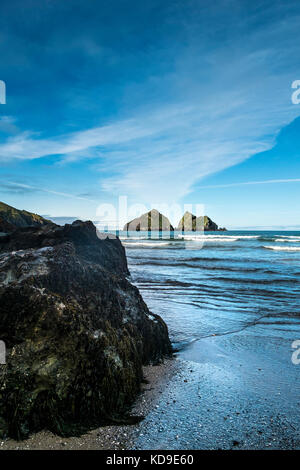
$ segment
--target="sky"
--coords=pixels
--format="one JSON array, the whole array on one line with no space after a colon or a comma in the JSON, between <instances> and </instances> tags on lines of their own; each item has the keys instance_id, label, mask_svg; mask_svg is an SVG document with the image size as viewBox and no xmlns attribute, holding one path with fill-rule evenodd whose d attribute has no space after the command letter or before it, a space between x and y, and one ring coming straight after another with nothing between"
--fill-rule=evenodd
<instances>
[{"instance_id":1,"label":"sky","mask_svg":"<svg viewBox=\"0 0 300 470\"><path fill-rule=\"evenodd\" d=\"M185 205L204 205L204 211L220 226L231 228L300 228L300 105L292 102L292 84L300 78L300 1L196 0L150 0L143 2L135 0L68 0L0 0L0 78L6 85L6 104L0 104L0 200L16 207L52 217L66 216L98 220L107 204L118 208L120 197L126 197L131 217L151 207L179 205L183 213Z\"/></svg>"}]
</instances>

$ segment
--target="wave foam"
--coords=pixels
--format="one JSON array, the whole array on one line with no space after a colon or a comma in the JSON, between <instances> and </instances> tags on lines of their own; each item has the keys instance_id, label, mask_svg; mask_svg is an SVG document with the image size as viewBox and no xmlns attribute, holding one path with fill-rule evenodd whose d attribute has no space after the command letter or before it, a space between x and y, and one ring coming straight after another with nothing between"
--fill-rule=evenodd
<instances>
[{"instance_id":1,"label":"wave foam","mask_svg":"<svg viewBox=\"0 0 300 470\"><path fill-rule=\"evenodd\" d=\"M238 237L234 237L228 238L230 237L223 237L203 236L183 236L184 240L187 241L207 242L233 242L238 240Z\"/></svg>"},{"instance_id":2,"label":"wave foam","mask_svg":"<svg viewBox=\"0 0 300 470\"><path fill-rule=\"evenodd\" d=\"M259 235L208 235L179 235L178 238L181 238L185 240L215 241L234 241L246 239L255 239L259 238Z\"/></svg>"},{"instance_id":3,"label":"wave foam","mask_svg":"<svg viewBox=\"0 0 300 470\"><path fill-rule=\"evenodd\" d=\"M300 237L294 237L296 238L292 238L286 239L287 238L281 239L283 238L277 238L273 241L278 242L284 243L282 242L289 243L294 242L295 244L295 242L299 243L300 241Z\"/></svg>"},{"instance_id":4,"label":"wave foam","mask_svg":"<svg viewBox=\"0 0 300 470\"><path fill-rule=\"evenodd\" d=\"M272 250L281 251L300 251L300 247L291 246L293 247L286 246L263 246L263 248Z\"/></svg>"},{"instance_id":5,"label":"wave foam","mask_svg":"<svg viewBox=\"0 0 300 470\"><path fill-rule=\"evenodd\" d=\"M285 235L275 235L275 236L285 239L296 239L300 240L300 236L294 235L287 236Z\"/></svg>"},{"instance_id":6,"label":"wave foam","mask_svg":"<svg viewBox=\"0 0 300 470\"><path fill-rule=\"evenodd\" d=\"M132 242L134 243L128 242L122 242L125 247L149 247L151 248L156 247L172 245L168 242Z\"/></svg>"}]
</instances>

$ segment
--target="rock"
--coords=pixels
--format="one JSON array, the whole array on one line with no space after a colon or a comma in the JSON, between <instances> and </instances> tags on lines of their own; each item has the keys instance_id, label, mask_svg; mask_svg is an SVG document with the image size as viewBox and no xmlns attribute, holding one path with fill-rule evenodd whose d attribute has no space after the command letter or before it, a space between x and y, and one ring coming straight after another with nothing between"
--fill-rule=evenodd
<instances>
[{"instance_id":1,"label":"rock","mask_svg":"<svg viewBox=\"0 0 300 470\"><path fill-rule=\"evenodd\" d=\"M5 234L6 234L15 230L16 228L16 227L8 222L2 218L0 216L0 233Z\"/></svg>"},{"instance_id":2,"label":"rock","mask_svg":"<svg viewBox=\"0 0 300 470\"><path fill-rule=\"evenodd\" d=\"M196 229L196 216L191 213L187 211L186 211L183 216L180 220L178 225L177 230L184 231L195 231Z\"/></svg>"},{"instance_id":3,"label":"rock","mask_svg":"<svg viewBox=\"0 0 300 470\"><path fill-rule=\"evenodd\" d=\"M203 216L197 217L193 214L187 211L185 213L179 222L177 230L182 231L210 231L227 230L223 228L218 230L218 225L211 220L208 216Z\"/></svg>"},{"instance_id":4,"label":"rock","mask_svg":"<svg viewBox=\"0 0 300 470\"><path fill-rule=\"evenodd\" d=\"M134 219L126 224L123 229L125 231L174 231L173 227L170 223L169 219L155 209L153 209L139 217Z\"/></svg>"},{"instance_id":5,"label":"rock","mask_svg":"<svg viewBox=\"0 0 300 470\"><path fill-rule=\"evenodd\" d=\"M52 222L36 214L23 210L19 210L0 201L0 232L11 231L19 227L38 226L42 226L46 225L53 224ZM2 229L3 226L7 226L5 230Z\"/></svg>"},{"instance_id":6,"label":"rock","mask_svg":"<svg viewBox=\"0 0 300 470\"><path fill-rule=\"evenodd\" d=\"M0 339L6 343L6 365L0 366L0 435L19 439L27 437L30 432L48 429L63 436L77 434L104 421L126 421L126 412L139 391L143 379L142 364L159 363L163 357L172 354L166 325L160 317L150 313L137 288L131 285L126 278L128 271L125 251L118 238L99 240L93 223L77 221L63 227L52 225L19 229L5 237L0 237Z\"/></svg>"},{"instance_id":7,"label":"rock","mask_svg":"<svg viewBox=\"0 0 300 470\"><path fill-rule=\"evenodd\" d=\"M3 238L0 238L0 253L27 249L31 248L36 249L47 247L52 247L70 242L74 245L77 254L89 261L100 264L101 266L117 273L129 274L127 264L126 256L124 247L116 237L110 239L106 234L104 240L99 239L104 235L99 233L98 238L96 228L91 221L86 222L76 221L71 224L67 224L64 226L56 226L55 224L47 225L39 229L32 227L21 228Z\"/></svg>"}]
</instances>

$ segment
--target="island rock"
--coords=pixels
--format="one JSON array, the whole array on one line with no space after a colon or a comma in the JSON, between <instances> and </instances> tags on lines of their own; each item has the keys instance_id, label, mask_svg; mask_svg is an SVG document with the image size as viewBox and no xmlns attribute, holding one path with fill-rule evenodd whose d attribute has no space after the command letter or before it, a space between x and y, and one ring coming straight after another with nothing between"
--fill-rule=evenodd
<instances>
[{"instance_id":1,"label":"island rock","mask_svg":"<svg viewBox=\"0 0 300 470\"><path fill-rule=\"evenodd\" d=\"M139 217L134 219L126 224L123 229L125 231L174 231L173 227L170 223L169 219L155 209L152 210L144 214Z\"/></svg>"},{"instance_id":2,"label":"island rock","mask_svg":"<svg viewBox=\"0 0 300 470\"><path fill-rule=\"evenodd\" d=\"M177 229L179 231L215 231L222 230L222 231L226 230L225 228L219 229L217 224L211 220L208 216L201 216L197 217L193 214L187 211L185 213L179 222Z\"/></svg>"}]
</instances>

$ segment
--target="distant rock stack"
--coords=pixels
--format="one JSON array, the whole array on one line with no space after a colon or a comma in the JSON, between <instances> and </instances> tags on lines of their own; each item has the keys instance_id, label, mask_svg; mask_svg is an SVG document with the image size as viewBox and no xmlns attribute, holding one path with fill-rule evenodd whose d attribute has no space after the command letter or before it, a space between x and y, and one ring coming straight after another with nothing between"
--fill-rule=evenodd
<instances>
[{"instance_id":1,"label":"distant rock stack","mask_svg":"<svg viewBox=\"0 0 300 470\"><path fill-rule=\"evenodd\" d=\"M152 210L129 222L125 224L123 230L126 231L174 231L174 229L170 222L168 218L155 209Z\"/></svg>"},{"instance_id":2,"label":"distant rock stack","mask_svg":"<svg viewBox=\"0 0 300 470\"><path fill-rule=\"evenodd\" d=\"M195 215L187 211L186 211L183 216L180 220L178 225L177 230L182 231L195 231L196 229L196 219L197 219Z\"/></svg>"},{"instance_id":3,"label":"distant rock stack","mask_svg":"<svg viewBox=\"0 0 300 470\"><path fill-rule=\"evenodd\" d=\"M207 216L201 216L197 217L193 214L187 211L186 211L179 223L177 229L179 231L211 231L226 230L224 229L218 229L218 225L214 222Z\"/></svg>"}]
</instances>

